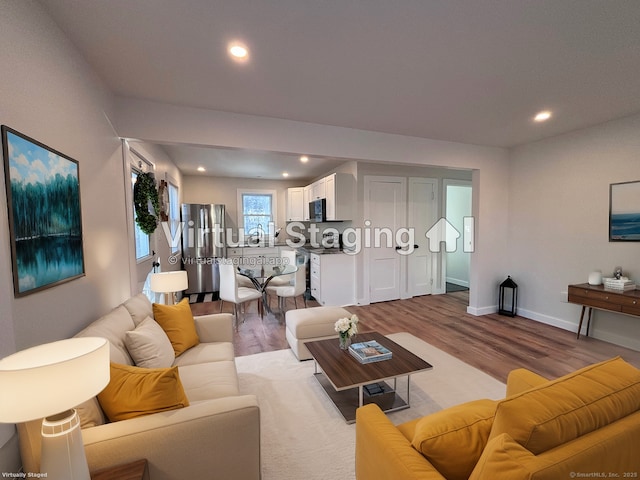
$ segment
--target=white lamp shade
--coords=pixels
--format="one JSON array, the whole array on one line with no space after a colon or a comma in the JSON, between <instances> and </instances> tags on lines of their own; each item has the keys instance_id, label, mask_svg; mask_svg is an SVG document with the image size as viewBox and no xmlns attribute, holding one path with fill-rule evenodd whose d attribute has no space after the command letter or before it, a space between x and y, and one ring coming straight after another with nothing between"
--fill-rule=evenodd
<instances>
[{"instance_id":1,"label":"white lamp shade","mask_svg":"<svg viewBox=\"0 0 640 480\"><path fill-rule=\"evenodd\" d=\"M0 423L17 423L37 419L62 412L78 405L99 393L108 384L110 377L110 353L108 341L104 338L92 337L78 337L36 346L13 354L0 360Z\"/></svg>"},{"instance_id":2,"label":"white lamp shade","mask_svg":"<svg viewBox=\"0 0 640 480\"><path fill-rule=\"evenodd\" d=\"M150 287L152 291L160 293L170 293L182 291L188 289L188 279L186 271L181 270L179 271L175 271L156 273L150 275Z\"/></svg>"}]
</instances>

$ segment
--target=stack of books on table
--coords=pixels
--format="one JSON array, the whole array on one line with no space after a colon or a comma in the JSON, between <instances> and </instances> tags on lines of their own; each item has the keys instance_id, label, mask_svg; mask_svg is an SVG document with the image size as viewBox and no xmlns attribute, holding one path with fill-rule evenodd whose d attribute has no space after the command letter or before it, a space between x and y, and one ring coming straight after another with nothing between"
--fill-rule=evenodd
<instances>
[{"instance_id":1,"label":"stack of books on table","mask_svg":"<svg viewBox=\"0 0 640 480\"><path fill-rule=\"evenodd\" d=\"M356 343L349 346L349 353L362 363L369 363L386 360L392 358L392 352L378 343L376 340L364 342Z\"/></svg>"},{"instance_id":2,"label":"stack of books on table","mask_svg":"<svg viewBox=\"0 0 640 480\"><path fill-rule=\"evenodd\" d=\"M619 279L613 278L604 278L604 288L608 290L618 291L620 292L631 291L636 289L635 283L630 280L626 277L623 277Z\"/></svg>"}]
</instances>

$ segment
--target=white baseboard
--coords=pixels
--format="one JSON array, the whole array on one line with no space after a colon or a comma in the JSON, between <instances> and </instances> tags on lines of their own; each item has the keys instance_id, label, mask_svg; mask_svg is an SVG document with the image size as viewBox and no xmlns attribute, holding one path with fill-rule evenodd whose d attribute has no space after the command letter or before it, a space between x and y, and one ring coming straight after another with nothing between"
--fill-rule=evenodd
<instances>
[{"instance_id":1,"label":"white baseboard","mask_svg":"<svg viewBox=\"0 0 640 480\"><path fill-rule=\"evenodd\" d=\"M495 313L497 312L497 306L493 306L483 307L477 308L468 306L467 309L467 313L476 316L480 316Z\"/></svg>"},{"instance_id":2,"label":"white baseboard","mask_svg":"<svg viewBox=\"0 0 640 480\"><path fill-rule=\"evenodd\" d=\"M572 332L577 333L578 324L573 322L558 318L523 309L518 309L517 314L523 317ZM590 337L617 345L635 350L640 351L640 340L633 339L625 336L617 335L611 332L594 329L590 329ZM583 325L582 334L586 333L586 324Z\"/></svg>"},{"instance_id":3,"label":"white baseboard","mask_svg":"<svg viewBox=\"0 0 640 480\"><path fill-rule=\"evenodd\" d=\"M446 277L446 282L449 283L464 287L469 288L469 281L467 281L460 279L450 277Z\"/></svg>"},{"instance_id":4,"label":"white baseboard","mask_svg":"<svg viewBox=\"0 0 640 480\"><path fill-rule=\"evenodd\" d=\"M542 314L532 311L524 309L518 308L517 311L517 315L549 325L553 326L576 333L578 326L576 323L555 317L550 316Z\"/></svg>"},{"instance_id":5,"label":"white baseboard","mask_svg":"<svg viewBox=\"0 0 640 480\"><path fill-rule=\"evenodd\" d=\"M625 336L616 335L615 333L608 332L604 332L600 330L591 330L590 335L597 339L618 345L638 351L640 351L640 340L633 339Z\"/></svg>"}]
</instances>

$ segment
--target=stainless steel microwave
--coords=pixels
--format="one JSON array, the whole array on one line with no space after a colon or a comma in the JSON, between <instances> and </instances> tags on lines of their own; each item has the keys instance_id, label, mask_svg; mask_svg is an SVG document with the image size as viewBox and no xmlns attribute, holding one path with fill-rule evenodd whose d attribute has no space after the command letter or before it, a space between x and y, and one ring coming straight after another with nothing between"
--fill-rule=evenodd
<instances>
[{"instance_id":1,"label":"stainless steel microwave","mask_svg":"<svg viewBox=\"0 0 640 480\"><path fill-rule=\"evenodd\" d=\"M322 198L309 202L309 220L316 222L326 222L326 199Z\"/></svg>"}]
</instances>

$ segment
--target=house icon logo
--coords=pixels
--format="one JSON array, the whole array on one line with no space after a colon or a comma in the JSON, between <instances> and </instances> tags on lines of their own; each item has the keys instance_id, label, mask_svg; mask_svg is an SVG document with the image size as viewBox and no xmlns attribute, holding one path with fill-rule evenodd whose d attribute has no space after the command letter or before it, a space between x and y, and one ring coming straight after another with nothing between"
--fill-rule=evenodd
<instances>
[{"instance_id":1,"label":"house icon logo","mask_svg":"<svg viewBox=\"0 0 640 480\"><path fill-rule=\"evenodd\" d=\"M463 252L474 252L474 217L463 217L463 234L461 234L446 218L442 217L424 234L429 241L429 250L433 253L439 253L441 250L441 244L444 243L446 252L451 253L457 251L458 238L463 237Z\"/></svg>"}]
</instances>

